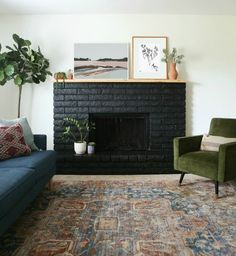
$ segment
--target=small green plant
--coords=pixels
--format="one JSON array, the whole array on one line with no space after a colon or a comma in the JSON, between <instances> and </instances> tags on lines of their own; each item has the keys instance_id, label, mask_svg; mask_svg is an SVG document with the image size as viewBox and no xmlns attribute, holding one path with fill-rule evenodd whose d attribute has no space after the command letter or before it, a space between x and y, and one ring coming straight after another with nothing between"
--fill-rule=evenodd
<instances>
[{"instance_id":1,"label":"small green plant","mask_svg":"<svg viewBox=\"0 0 236 256\"><path fill-rule=\"evenodd\" d=\"M170 54L167 49L163 49L164 57L165 58L160 59L164 62L169 63L167 62L173 63L181 64L179 63L181 63L183 58L184 58L184 55L183 54L179 55L177 54L177 50L176 48L172 48L172 52Z\"/></svg>"},{"instance_id":2,"label":"small green plant","mask_svg":"<svg viewBox=\"0 0 236 256\"><path fill-rule=\"evenodd\" d=\"M65 79L67 79L67 76L65 72L56 72L55 74L54 72L54 77L56 81L57 85L60 79L61 81L62 79L63 83L65 83Z\"/></svg>"},{"instance_id":3,"label":"small green plant","mask_svg":"<svg viewBox=\"0 0 236 256\"><path fill-rule=\"evenodd\" d=\"M96 144L95 142L89 142L88 145L90 146L94 146L95 148Z\"/></svg>"},{"instance_id":4,"label":"small green plant","mask_svg":"<svg viewBox=\"0 0 236 256\"><path fill-rule=\"evenodd\" d=\"M69 138L71 138L75 141L73 142L78 142L80 143L86 141L86 139L88 136L90 131L95 129L95 124L91 122L88 121L88 119L85 119L81 120L70 117L65 117L64 120L66 125L62 136L64 140L69 140Z\"/></svg>"}]
</instances>

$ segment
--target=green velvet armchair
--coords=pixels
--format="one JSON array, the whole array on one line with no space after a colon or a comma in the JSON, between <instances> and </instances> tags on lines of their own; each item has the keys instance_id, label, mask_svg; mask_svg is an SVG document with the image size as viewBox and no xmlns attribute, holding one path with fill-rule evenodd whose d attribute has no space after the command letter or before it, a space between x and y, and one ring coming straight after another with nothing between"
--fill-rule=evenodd
<instances>
[{"instance_id":1,"label":"green velvet armchair","mask_svg":"<svg viewBox=\"0 0 236 256\"><path fill-rule=\"evenodd\" d=\"M219 191L219 182L223 182L231 180L236 179L236 142L233 142L220 145L219 152L209 151L201 151L200 148L202 138L202 135L185 137L174 138L174 168L179 171L181 171L181 177L180 175L179 186L182 183L185 173L189 173L209 178L215 181L215 191L216 197L218 197ZM209 135L219 136L232 138L236 138L236 119L212 118L210 126Z\"/></svg>"}]
</instances>

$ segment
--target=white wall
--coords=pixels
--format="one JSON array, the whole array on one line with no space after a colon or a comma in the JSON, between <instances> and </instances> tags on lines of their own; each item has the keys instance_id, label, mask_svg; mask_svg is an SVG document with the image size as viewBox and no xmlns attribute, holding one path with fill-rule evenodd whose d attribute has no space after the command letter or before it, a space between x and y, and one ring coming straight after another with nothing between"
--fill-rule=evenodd
<instances>
[{"instance_id":1,"label":"white wall","mask_svg":"<svg viewBox=\"0 0 236 256\"><path fill-rule=\"evenodd\" d=\"M168 36L170 47L177 47L186 57L184 62L179 68L180 77L187 80L187 134L199 134L207 131L211 117L236 117L236 81L235 74L236 67L235 63L236 55L236 16L202 16L148 15L62 15L48 16L44 15L20 16L0 16L0 41L3 45L12 44L11 34L16 33L25 38L31 40L34 46L40 45L43 54L50 59L52 72L65 71L73 67L73 42L131 42L132 35L163 35ZM53 79L51 78L42 85L26 85L23 90L22 115L27 116L35 133L47 133L49 141L49 147L53 148L53 91L52 87ZM17 98L17 87L10 83L0 89L0 118L16 118Z\"/></svg>"}]
</instances>

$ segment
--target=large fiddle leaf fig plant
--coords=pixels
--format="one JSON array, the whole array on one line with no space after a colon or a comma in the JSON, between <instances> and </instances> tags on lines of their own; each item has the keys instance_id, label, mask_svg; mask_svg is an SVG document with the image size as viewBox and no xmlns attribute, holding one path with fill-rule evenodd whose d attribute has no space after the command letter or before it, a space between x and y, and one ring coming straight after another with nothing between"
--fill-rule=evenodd
<instances>
[{"instance_id":1,"label":"large fiddle leaf fig plant","mask_svg":"<svg viewBox=\"0 0 236 256\"><path fill-rule=\"evenodd\" d=\"M33 83L38 84L45 81L48 75L52 75L50 71L48 70L49 66L49 60L45 58L41 52L39 46L37 50L33 50L31 47L31 42L20 37L16 34L12 35L14 42L12 47L6 46L8 52L1 53L0 58L0 84L3 85L9 80L13 79L15 84L19 87L18 108L18 117L20 117L21 96L22 92L22 88L24 84L28 83L33 84Z\"/></svg>"}]
</instances>

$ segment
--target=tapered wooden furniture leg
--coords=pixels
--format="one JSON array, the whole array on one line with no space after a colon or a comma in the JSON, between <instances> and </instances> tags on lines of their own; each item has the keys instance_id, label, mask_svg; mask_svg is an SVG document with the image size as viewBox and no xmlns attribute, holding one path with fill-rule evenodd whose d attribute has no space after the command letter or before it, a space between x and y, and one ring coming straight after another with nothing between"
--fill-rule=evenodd
<instances>
[{"instance_id":1,"label":"tapered wooden furniture leg","mask_svg":"<svg viewBox=\"0 0 236 256\"><path fill-rule=\"evenodd\" d=\"M218 198L219 192L219 182L217 181L215 181L215 197Z\"/></svg>"},{"instance_id":2,"label":"tapered wooden furniture leg","mask_svg":"<svg viewBox=\"0 0 236 256\"><path fill-rule=\"evenodd\" d=\"M182 171L179 182L179 185L180 187L183 180L185 173L183 172Z\"/></svg>"},{"instance_id":3,"label":"tapered wooden furniture leg","mask_svg":"<svg viewBox=\"0 0 236 256\"><path fill-rule=\"evenodd\" d=\"M53 178L51 178L48 183L48 189L51 190L52 190L53 186Z\"/></svg>"}]
</instances>

